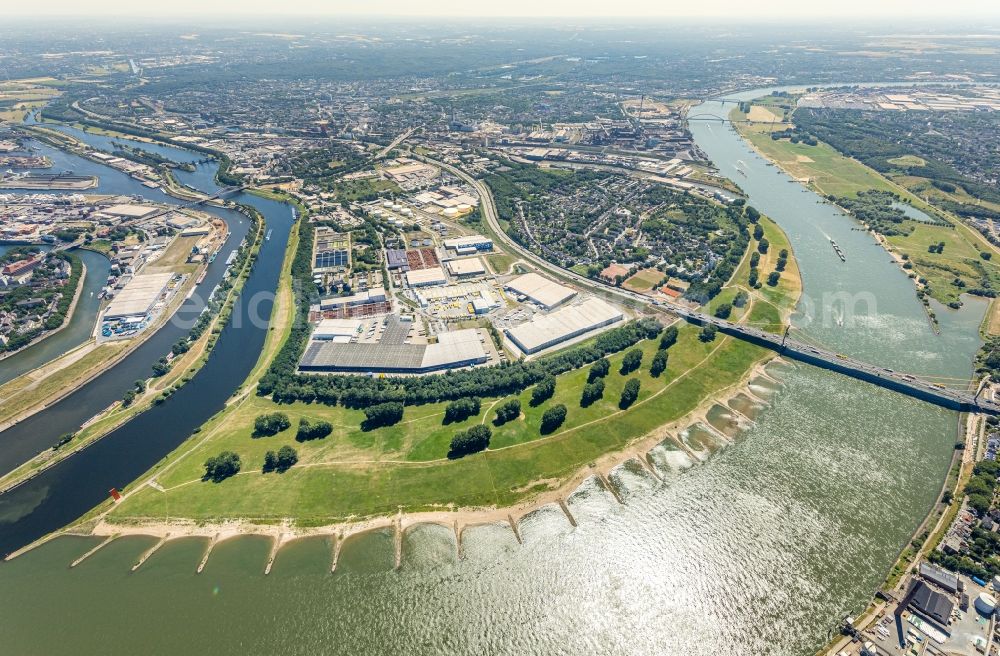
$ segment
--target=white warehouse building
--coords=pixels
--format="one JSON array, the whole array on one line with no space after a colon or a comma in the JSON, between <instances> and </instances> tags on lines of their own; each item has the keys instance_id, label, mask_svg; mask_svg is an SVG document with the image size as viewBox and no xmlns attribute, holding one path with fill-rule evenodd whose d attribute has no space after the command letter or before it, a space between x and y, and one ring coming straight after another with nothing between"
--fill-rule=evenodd
<instances>
[{"instance_id":1,"label":"white warehouse building","mask_svg":"<svg viewBox=\"0 0 1000 656\"><path fill-rule=\"evenodd\" d=\"M543 315L525 323L505 330L507 337L525 354L533 354L598 329L616 323L624 318L623 312L600 299L593 297L578 304L562 308L549 314Z\"/></svg>"},{"instance_id":2,"label":"white warehouse building","mask_svg":"<svg viewBox=\"0 0 1000 656\"><path fill-rule=\"evenodd\" d=\"M554 282L536 273L532 272L515 278L506 284L507 289L530 300L548 310L557 307L574 297L577 292L570 288Z\"/></svg>"}]
</instances>

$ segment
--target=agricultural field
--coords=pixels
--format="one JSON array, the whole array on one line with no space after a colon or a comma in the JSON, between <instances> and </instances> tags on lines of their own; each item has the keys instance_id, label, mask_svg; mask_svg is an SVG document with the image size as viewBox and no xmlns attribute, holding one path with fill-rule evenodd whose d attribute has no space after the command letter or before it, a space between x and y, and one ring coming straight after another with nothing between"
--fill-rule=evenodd
<instances>
[{"instance_id":1,"label":"agricultural field","mask_svg":"<svg viewBox=\"0 0 1000 656\"><path fill-rule=\"evenodd\" d=\"M0 121L22 122L27 113L43 106L50 100L60 94L59 90L43 84L44 80L16 80L0 83Z\"/></svg>"}]
</instances>

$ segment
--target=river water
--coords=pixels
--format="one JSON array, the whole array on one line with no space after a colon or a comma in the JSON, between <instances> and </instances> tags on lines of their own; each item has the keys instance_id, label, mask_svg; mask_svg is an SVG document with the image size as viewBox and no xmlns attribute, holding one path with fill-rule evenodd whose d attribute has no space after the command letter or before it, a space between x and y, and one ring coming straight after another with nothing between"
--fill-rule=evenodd
<instances>
[{"instance_id":1,"label":"river water","mask_svg":"<svg viewBox=\"0 0 1000 656\"><path fill-rule=\"evenodd\" d=\"M66 565L98 541L90 538L59 538L0 567L0 632L10 653L87 654L211 652L221 654L407 653L574 654L809 654L825 641L839 618L862 608L938 495L956 440L958 414L826 371L786 362L769 367L780 386L763 380L754 389L771 399L733 443L699 465L687 469L677 452L657 450L665 484L634 468L622 467L611 477L626 501L622 505L596 485L586 484L567 502L579 525L574 529L557 507L544 507L520 521L521 545L503 525L466 529L460 551L450 528L424 524L405 533L401 569L393 569L392 536L380 531L351 538L343 547L336 573L330 575L330 545L324 538L303 539L282 549L270 575L263 576L269 542L249 536L217 546L203 574L194 573L207 542L193 538L169 542L134 574L129 567L153 541L144 537L117 540L71 571ZM970 302L960 312L939 311L942 335L935 337L909 282L883 251L850 220L768 166L722 124L695 124L696 142L749 194L751 203L772 217L787 231L803 272L805 298L795 321L802 335L874 362L916 373L968 377L984 306ZM0 504L0 521L16 532L38 514L66 522L80 512L49 507L47 500L64 485L103 475L93 463L128 459L122 452L151 437L133 430L131 438L110 437L95 447L103 452L86 466L69 461L63 473L32 489L40 500L24 499L17 518ZM207 369L142 426L155 434L174 421L183 435L191 426L176 410L196 400L182 395L201 379L219 382ZM830 237L842 246L849 260L843 264L831 249ZM103 478L95 491L115 484Z\"/></svg>"}]
</instances>

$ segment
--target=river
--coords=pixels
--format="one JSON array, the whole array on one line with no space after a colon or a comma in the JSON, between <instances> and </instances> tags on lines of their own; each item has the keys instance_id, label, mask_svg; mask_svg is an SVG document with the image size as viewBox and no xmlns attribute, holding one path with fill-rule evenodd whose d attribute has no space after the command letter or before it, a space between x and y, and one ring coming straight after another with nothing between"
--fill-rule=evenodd
<instances>
[{"instance_id":1,"label":"river","mask_svg":"<svg viewBox=\"0 0 1000 656\"><path fill-rule=\"evenodd\" d=\"M803 365L782 363L768 369L782 384L758 380L755 390L771 399L736 440L701 464L684 470L678 457L659 457L665 482L625 466L612 477L626 501L621 505L596 485L586 484L567 502L579 525L573 529L557 507L544 507L519 522L522 544L503 526L470 527L463 534L460 558L452 530L434 525L417 526L404 535L401 569L394 570L391 535L378 531L351 538L343 547L336 574L330 575L330 545L322 538L304 539L282 548L270 576L263 576L269 542L250 536L218 545L202 575L194 572L207 542L194 538L169 542L134 574L129 567L154 540L145 538L119 539L70 571L66 565L99 541L95 538L61 538L0 566L0 630L11 653L88 654L210 652L218 654L408 653L575 654L810 654L824 642L840 617L863 608L939 492L956 440L957 414L865 383ZM942 335L935 337L907 278L854 222L758 159L739 137L719 124L695 124L697 144L748 192L752 204L775 219L787 231L803 272L805 299L795 322L808 337L874 362L919 374L969 376L984 306L970 302L959 312L939 311ZM33 494L0 509L3 536L45 516L50 527L69 520L104 496L101 491L130 479L122 463L140 441L178 440L191 431L185 404L200 403L198 380L217 381L210 365L170 401L98 444L94 457L72 459L48 480L32 486ZM65 510L50 501L85 481L94 494ZM828 239L835 238L849 257L845 265L833 252ZM212 358L229 363L224 338ZM829 310L810 321L812 303ZM718 406L711 415L723 421L731 412ZM229 373L230 389L242 370Z\"/></svg>"}]
</instances>

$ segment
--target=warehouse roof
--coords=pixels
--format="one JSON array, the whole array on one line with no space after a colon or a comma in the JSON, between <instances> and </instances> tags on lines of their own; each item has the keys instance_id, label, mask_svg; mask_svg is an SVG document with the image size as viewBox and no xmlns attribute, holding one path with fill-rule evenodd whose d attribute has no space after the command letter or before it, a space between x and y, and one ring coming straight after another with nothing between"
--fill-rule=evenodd
<instances>
[{"instance_id":1,"label":"warehouse roof","mask_svg":"<svg viewBox=\"0 0 1000 656\"><path fill-rule=\"evenodd\" d=\"M309 344L300 365L304 369L323 369L332 371L411 372L416 373L450 368L485 362L487 357L477 329L466 329L440 334L436 344L393 344L382 341L375 343L340 343L333 341L314 341Z\"/></svg>"},{"instance_id":2,"label":"warehouse roof","mask_svg":"<svg viewBox=\"0 0 1000 656\"><path fill-rule=\"evenodd\" d=\"M346 319L322 319L314 330L313 337L319 339L328 339L337 336L353 336L358 334L362 321Z\"/></svg>"},{"instance_id":3,"label":"warehouse roof","mask_svg":"<svg viewBox=\"0 0 1000 656\"><path fill-rule=\"evenodd\" d=\"M469 258L463 259L451 260L447 262L447 266L450 273L455 276L472 275L476 275L485 273L485 269L482 262L479 258Z\"/></svg>"},{"instance_id":4,"label":"warehouse roof","mask_svg":"<svg viewBox=\"0 0 1000 656\"><path fill-rule=\"evenodd\" d=\"M577 336L621 319L624 315L620 310L597 298L592 297L579 304L563 308L507 330L508 335L521 347L529 353L549 345Z\"/></svg>"},{"instance_id":5,"label":"warehouse roof","mask_svg":"<svg viewBox=\"0 0 1000 656\"><path fill-rule=\"evenodd\" d=\"M455 237L444 240L443 244L445 248L454 249L466 246L475 246L479 244L492 244L492 240L481 235L471 235L467 236Z\"/></svg>"},{"instance_id":6,"label":"warehouse roof","mask_svg":"<svg viewBox=\"0 0 1000 656\"><path fill-rule=\"evenodd\" d=\"M148 205L126 204L117 204L99 208L101 212L112 216L116 216L128 218L141 218L151 214L159 210L157 207Z\"/></svg>"},{"instance_id":7,"label":"warehouse roof","mask_svg":"<svg viewBox=\"0 0 1000 656\"><path fill-rule=\"evenodd\" d=\"M105 318L145 315L149 312L157 299L175 274L169 273L141 273L132 278L113 299L105 311Z\"/></svg>"},{"instance_id":8,"label":"warehouse roof","mask_svg":"<svg viewBox=\"0 0 1000 656\"><path fill-rule=\"evenodd\" d=\"M486 355L478 329L465 329L438 334L438 342L427 346L422 365L423 369L433 369L446 368L449 363L479 361L485 361Z\"/></svg>"},{"instance_id":9,"label":"warehouse roof","mask_svg":"<svg viewBox=\"0 0 1000 656\"><path fill-rule=\"evenodd\" d=\"M929 581L948 591L953 593L957 591L959 587L958 577L952 573L926 562L921 562L919 569L920 575Z\"/></svg>"},{"instance_id":10,"label":"warehouse roof","mask_svg":"<svg viewBox=\"0 0 1000 656\"><path fill-rule=\"evenodd\" d=\"M443 284L448 281L440 266L429 267L431 268L407 271L406 276L407 283L411 286L415 286L439 284Z\"/></svg>"},{"instance_id":11,"label":"warehouse roof","mask_svg":"<svg viewBox=\"0 0 1000 656\"><path fill-rule=\"evenodd\" d=\"M556 306L570 299L576 294L574 290L554 282L536 273L532 272L518 277L506 284L507 288L519 294L523 295L547 308Z\"/></svg>"}]
</instances>

